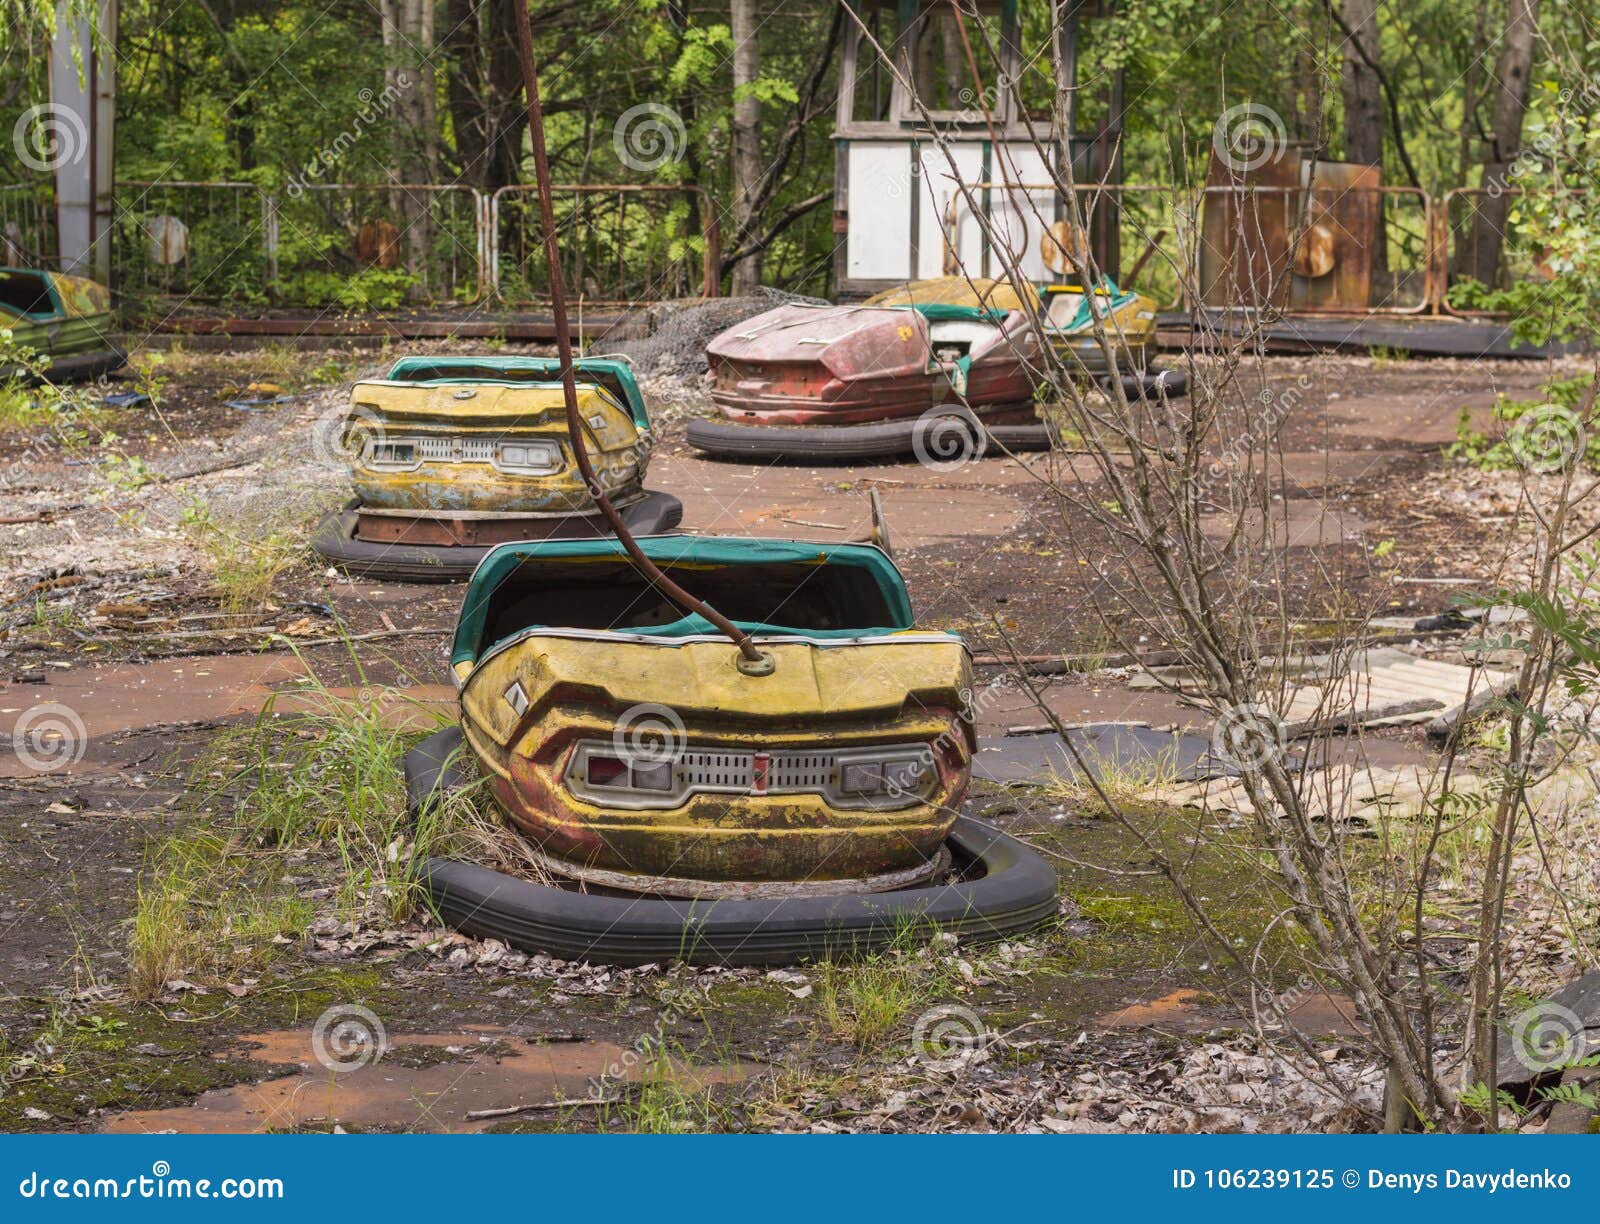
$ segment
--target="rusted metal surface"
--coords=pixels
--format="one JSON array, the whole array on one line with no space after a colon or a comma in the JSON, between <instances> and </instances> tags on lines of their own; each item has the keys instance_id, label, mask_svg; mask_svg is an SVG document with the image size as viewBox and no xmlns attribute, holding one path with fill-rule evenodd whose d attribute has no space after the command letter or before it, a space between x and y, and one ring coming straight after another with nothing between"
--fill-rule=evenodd
<instances>
[{"instance_id":1,"label":"rusted metal surface","mask_svg":"<svg viewBox=\"0 0 1600 1224\"><path fill-rule=\"evenodd\" d=\"M571 518L572 514L550 515L526 515L465 511L454 513L360 508L357 513L357 534L360 539L377 543L476 548L530 538L548 527L552 517ZM589 517L595 521L597 532L604 527L597 512ZM626 507L635 499L624 498L618 503Z\"/></svg>"},{"instance_id":2,"label":"rusted metal surface","mask_svg":"<svg viewBox=\"0 0 1600 1224\"><path fill-rule=\"evenodd\" d=\"M1375 256L1382 233L1381 169L1376 166L1320 161L1307 162L1303 231L1296 250L1289 302L1290 310L1326 309L1361 311L1371 305Z\"/></svg>"},{"instance_id":3,"label":"rusted metal surface","mask_svg":"<svg viewBox=\"0 0 1600 1224\"><path fill-rule=\"evenodd\" d=\"M461 664L463 729L503 811L546 852L580 868L730 884L760 880L843 881L917 869L936 860L968 785L975 742L961 711L961 693L971 686L967 649L958 639L934 635L821 645L802 640L764 639L778 666L769 677L741 675L725 642L656 643L603 633L567 638L555 632L533 635L473 666ZM626 712L642 707L671 710L683 727L679 756L700 752L769 758L784 751L819 754L910 743L927 745L935 771L928 796L891 811L840 808L823 793L768 793L752 779L741 793L695 793L669 807L631 810L588 802L574 792L571 768L580 743L614 743ZM505 695L519 690L520 713Z\"/></svg>"},{"instance_id":4,"label":"rusted metal surface","mask_svg":"<svg viewBox=\"0 0 1600 1224\"><path fill-rule=\"evenodd\" d=\"M1296 149L1261 151L1259 163L1243 169L1232 167L1214 149L1208 169L1201 218L1199 277L1201 302L1208 307L1251 308L1286 306L1288 297L1296 207L1300 184L1300 155Z\"/></svg>"},{"instance_id":5,"label":"rusted metal surface","mask_svg":"<svg viewBox=\"0 0 1600 1224\"><path fill-rule=\"evenodd\" d=\"M808 880L764 880L730 881L689 880L671 876L656 876L584 866L537 851L529 851L539 867L556 876L607 889L658 896L718 900L785 899L861 895L921 886L950 868L951 856L943 847L932 859L898 870L860 878Z\"/></svg>"},{"instance_id":6,"label":"rusted metal surface","mask_svg":"<svg viewBox=\"0 0 1600 1224\"><path fill-rule=\"evenodd\" d=\"M857 423L915 417L936 404L963 400L977 412L1031 404L1034 379L1029 363L1037 356L1037 340L1025 315L1017 310L996 321L958 320L928 322L917 310L860 306L817 307L796 304L779 307L729 328L707 345L712 400L733 420L773 424Z\"/></svg>"}]
</instances>

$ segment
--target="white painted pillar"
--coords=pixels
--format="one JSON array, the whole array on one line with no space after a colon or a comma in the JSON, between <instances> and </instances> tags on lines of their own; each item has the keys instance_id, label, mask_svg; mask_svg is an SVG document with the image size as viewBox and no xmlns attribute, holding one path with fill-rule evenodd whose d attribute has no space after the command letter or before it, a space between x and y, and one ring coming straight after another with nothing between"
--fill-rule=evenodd
<instances>
[{"instance_id":1,"label":"white painted pillar","mask_svg":"<svg viewBox=\"0 0 1600 1224\"><path fill-rule=\"evenodd\" d=\"M117 0L98 0L92 10L74 19L68 4L60 0L49 66L52 118L60 134L57 157L53 159L60 268L67 273L90 276L104 284L110 284L114 170L115 72Z\"/></svg>"}]
</instances>

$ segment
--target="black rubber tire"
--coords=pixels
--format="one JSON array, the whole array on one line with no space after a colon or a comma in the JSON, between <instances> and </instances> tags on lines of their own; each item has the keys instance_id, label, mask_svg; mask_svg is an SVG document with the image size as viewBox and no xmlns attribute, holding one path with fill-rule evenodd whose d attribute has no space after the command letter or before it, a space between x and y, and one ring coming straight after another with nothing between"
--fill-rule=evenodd
<instances>
[{"instance_id":1,"label":"black rubber tire","mask_svg":"<svg viewBox=\"0 0 1600 1224\"><path fill-rule=\"evenodd\" d=\"M971 817L959 817L949 839L954 851L985 866L982 876L972 881L911 888L891 893L778 900L692 901L577 892L528 882L472 863L429 857L419 875L442 919L468 934L499 939L523 951L621 965L680 960L693 964L769 965L866 953L890 945L908 924L927 924L958 935L964 944L996 941L1033 929L1059 913L1057 874L1039 855L1015 839ZM414 816L438 797L467 784L458 762L463 734L455 727L437 733L405 755L404 766L409 808Z\"/></svg>"},{"instance_id":2,"label":"black rubber tire","mask_svg":"<svg viewBox=\"0 0 1600 1224\"><path fill-rule=\"evenodd\" d=\"M49 359L43 371L44 378L50 382L59 384L92 380L119 369L126 364L126 354L114 345L104 349Z\"/></svg>"},{"instance_id":3,"label":"black rubber tire","mask_svg":"<svg viewBox=\"0 0 1600 1224\"><path fill-rule=\"evenodd\" d=\"M311 548L325 559L351 576L414 583L441 583L467 580L491 547L433 546L380 543L360 540L355 536L359 503L352 501L342 510L326 516L312 533ZM683 507L679 499L667 493L646 491L643 498L621 510L625 525L638 536L670 532L682 522ZM610 534L606 522L598 515L573 516L547 520L545 534L529 536L533 539L602 537Z\"/></svg>"},{"instance_id":4,"label":"black rubber tire","mask_svg":"<svg viewBox=\"0 0 1600 1224\"><path fill-rule=\"evenodd\" d=\"M689 422L686 441L694 448L714 457L735 459L792 460L805 462L889 458L915 455L914 437L920 418L865 425L772 426L741 425L702 418ZM990 440L1011 451L1050 450L1049 428L1042 424L984 425Z\"/></svg>"},{"instance_id":5,"label":"black rubber tire","mask_svg":"<svg viewBox=\"0 0 1600 1224\"><path fill-rule=\"evenodd\" d=\"M1188 371L1153 368L1123 375L1120 379L1124 396L1129 399L1156 398L1161 397L1174 398L1186 395L1189 388ZM1104 387L1107 376L1101 376L1098 380Z\"/></svg>"}]
</instances>

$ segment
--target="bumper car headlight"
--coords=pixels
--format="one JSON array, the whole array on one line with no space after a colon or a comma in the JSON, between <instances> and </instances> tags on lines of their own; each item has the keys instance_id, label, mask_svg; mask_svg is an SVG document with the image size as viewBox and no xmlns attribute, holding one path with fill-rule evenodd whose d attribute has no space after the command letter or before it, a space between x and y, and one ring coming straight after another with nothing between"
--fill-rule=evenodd
<instances>
[{"instance_id":1,"label":"bumper car headlight","mask_svg":"<svg viewBox=\"0 0 1600 1224\"><path fill-rule=\"evenodd\" d=\"M552 442L540 441L524 442L501 442L498 447L495 466L503 472L527 475L548 475L561 471L562 463L560 448Z\"/></svg>"}]
</instances>

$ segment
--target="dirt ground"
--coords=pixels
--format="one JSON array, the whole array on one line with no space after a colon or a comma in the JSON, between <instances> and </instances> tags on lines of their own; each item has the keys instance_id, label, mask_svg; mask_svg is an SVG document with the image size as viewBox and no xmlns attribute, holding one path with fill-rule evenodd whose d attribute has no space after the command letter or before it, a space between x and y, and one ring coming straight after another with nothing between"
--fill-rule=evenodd
<instances>
[{"instance_id":1,"label":"dirt ground","mask_svg":"<svg viewBox=\"0 0 1600 1224\"><path fill-rule=\"evenodd\" d=\"M316 563L301 546L311 525L349 495L343 472L317 446L355 379L388 363L374 350L164 353L153 403L101 413L83 438L0 431L0 735L38 706L67 706L83 723L83 743L68 763L42 771L18 754L0 754L0 1027L10 1070L0 1091L0 1129L86 1130L365 1129L1268 1129L1339 1125L1343 1110L1289 1069L1263 1064L1205 944L1124 831L1047 787L977 785L974 811L1056 855L1065 900L1056 925L1001 949L909 951L903 1005L890 1031L869 1037L840 1017L842 981L828 966L695 972L678 965L616 971L531 958L415 922L380 931L330 915L323 859L290 878L317 912L310 928L236 981L173 981L147 1002L127 994L130 924L159 843L212 814L194 802L216 741L316 681L344 695L384 690L398 725L448 718L453 698L445 657L460 588L349 580ZM654 389L659 440L648 483L682 498L686 531L844 540L865 534L868 490L879 489L921 623L966 632L976 649L1075 659L1070 671L1041 680L1050 707L1069 722L1133 721L1209 732L1207 723L1171 696L1128 689L1126 672L1097 668L1120 648L1091 612L1098 592L1045 478L1049 457L990 455L948 472L914 464L755 467L698 458L683 441L684 421L705 408L691 385ZM1300 389L1284 438L1295 560L1347 566L1363 599L1389 618L1438 613L1459 580L1487 580L1507 512L1476 473L1443 457L1463 412L1482 425L1498 394L1532 398L1549 370L1532 364L1323 356L1270 358L1255 372L1269 387ZM959 1072L919 1064L904 1045L914 1017L943 1006L979 1016L993 1043ZM322 1069L315 1023L333 1008L362 1008L382 1022L384 1057L335 1078ZM1297 1023L1335 1056L1352 1025L1345 1004L1312 992L1296 1006ZM1040 720L1027 695L1015 691L979 711L984 736ZM1213 887L1246 922L1259 906L1246 882L1219 862ZM1393 761L1427 757L1414 727L1375 735ZM226 603L256 568L268 597L246 612ZM1308 602L1294 610L1311 629L1338 613Z\"/></svg>"}]
</instances>

